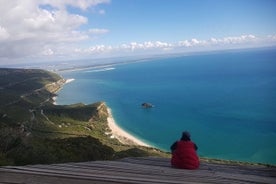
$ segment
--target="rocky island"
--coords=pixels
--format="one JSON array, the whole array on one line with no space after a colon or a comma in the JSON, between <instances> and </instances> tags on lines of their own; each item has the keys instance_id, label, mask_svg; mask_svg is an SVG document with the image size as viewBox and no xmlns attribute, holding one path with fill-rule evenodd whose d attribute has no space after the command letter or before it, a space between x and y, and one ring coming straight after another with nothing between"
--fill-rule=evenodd
<instances>
[{"instance_id":1,"label":"rocky island","mask_svg":"<svg viewBox=\"0 0 276 184\"><path fill-rule=\"evenodd\" d=\"M145 102L140 105L144 108L150 108L154 107L151 103Z\"/></svg>"}]
</instances>

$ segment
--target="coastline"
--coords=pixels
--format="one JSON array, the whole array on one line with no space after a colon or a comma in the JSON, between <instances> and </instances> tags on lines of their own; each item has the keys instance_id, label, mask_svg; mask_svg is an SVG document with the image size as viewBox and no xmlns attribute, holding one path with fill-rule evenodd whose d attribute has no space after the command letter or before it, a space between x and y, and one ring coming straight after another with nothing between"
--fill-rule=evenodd
<instances>
[{"instance_id":1,"label":"coastline","mask_svg":"<svg viewBox=\"0 0 276 184\"><path fill-rule=\"evenodd\" d=\"M114 129L118 129L117 128L121 129L116 123L112 116L111 114L113 113L109 112L109 116L107 122L108 120L108 126L112 131L112 132L111 134L110 132L108 133L110 138L115 138L119 140L121 142L125 144L131 144L140 145L139 143L135 143L135 141L131 140L128 139L128 136L124 136L123 134L117 132L116 130L114 131L113 130ZM116 128L112 128L112 127L112 124L113 125L113 123ZM110 124L110 121L114 120L113 121L115 122L111 122L111 126ZM122 132L125 132L123 129ZM118 133L113 133L113 132L116 132ZM134 139L136 139L135 137Z\"/></svg>"},{"instance_id":2,"label":"coastline","mask_svg":"<svg viewBox=\"0 0 276 184\"><path fill-rule=\"evenodd\" d=\"M57 91L55 91L55 95L59 90L61 90L63 85L73 82L75 79L73 78L69 78L71 79L64 79L64 82L63 83ZM57 96L53 96L52 98L53 102L52 101L53 105L58 105L56 101L57 100ZM61 77L63 78L62 75Z\"/></svg>"},{"instance_id":3,"label":"coastline","mask_svg":"<svg viewBox=\"0 0 276 184\"><path fill-rule=\"evenodd\" d=\"M153 147L149 145L138 139L121 128L117 125L112 115L111 109L109 108L107 108L108 114L107 123L108 121L108 126L111 131L111 138L115 138L119 140L121 143L131 145L136 145L148 147Z\"/></svg>"},{"instance_id":4,"label":"coastline","mask_svg":"<svg viewBox=\"0 0 276 184\"><path fill-rule=\"evenodd\" d=\"M137 145L147 147L153 147L149 145L140 140L124 130L116 124L116 123L112 115L112 112L110 108L108 106L107 109L108 115L107 120L107 124L111 132L107 132L105 133L110 135L110 138L116 138L120 142L123 144L132 145ZM65 79L65 82L62 84L64 85L72 82L76 79L73 78L69 78L71 79ZM53 103L54 105L58 105L56 101L57 100L57 96L53 96L55 97L52 97ZM63 88L61 86L61 88L59 90Z\"/></svg>"}]
</instances>

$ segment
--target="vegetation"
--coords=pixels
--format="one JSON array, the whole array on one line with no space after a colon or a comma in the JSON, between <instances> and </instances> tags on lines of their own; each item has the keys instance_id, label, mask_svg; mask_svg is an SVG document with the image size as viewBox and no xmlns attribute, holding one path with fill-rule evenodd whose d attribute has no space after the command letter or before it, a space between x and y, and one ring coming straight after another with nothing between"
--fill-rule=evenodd
<instances>
[{"instance_id":1,"label":"vegetation","mask_svg":"<svg viewBox=\"0 0 276 184\"><path fill-rule=\"evenodd\" d=\"M169 155L153 148L148 148L139 146L127 145L122 144L116 139L111 139L108 133L110 131L107 125L107 108L103 102L99 102L88 105L81 104L65 105L53 105L53 98L57 90L64 84L65 80L58 75L47 71L35 69L0 69L0 161L0 165L9 165L44 164L77 161L102 160L108 160L134 156L167 156Z\"/></svg>"}]
</instances>

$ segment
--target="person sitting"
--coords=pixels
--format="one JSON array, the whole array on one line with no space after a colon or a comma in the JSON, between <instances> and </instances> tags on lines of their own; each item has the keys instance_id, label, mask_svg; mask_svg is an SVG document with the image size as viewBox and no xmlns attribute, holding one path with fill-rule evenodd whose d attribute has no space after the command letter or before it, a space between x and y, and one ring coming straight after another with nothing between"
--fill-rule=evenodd
<instances>
[{"instance_id":1,"label":"person sitting","mask_svg":"<svg viewBox=\"0 0 276 184\"><path fill-rule=\"evenodd\" d=\"M185 131L184 131L180 140L175 142L171 147L170 146L172 152L171 165L174 167L184 169L195 169L199 168L199 159L197 153L196 154L197 149L198 149L196 144L191 141L190 137L191 137L189 132Z\"/></svg>"}]
</instances>

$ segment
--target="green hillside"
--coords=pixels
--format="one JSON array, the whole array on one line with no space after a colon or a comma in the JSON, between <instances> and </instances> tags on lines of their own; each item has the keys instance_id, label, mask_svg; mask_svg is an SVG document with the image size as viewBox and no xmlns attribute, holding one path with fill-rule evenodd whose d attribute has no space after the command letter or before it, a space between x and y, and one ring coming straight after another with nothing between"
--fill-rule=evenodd
<instances>
[{"instance_id":1,"label":"green hillside","mask_svg":"<svg viewBox=\"0 0 276 184\"><path fill-rule=\"evenodd\" d=\"M88 105L81 104L65 105L53 105L53 98L56 92L66 82L60 76L54 73L42 70L34 69L0 69L0 161L0 165L18 165L44 163L44 164L74 161L103 160L115 159L130 156L168 156L167 154L155 149L121 144L118 140L109 138L111 137L106 133L110 131L107 125L107 108L104 102L99 102Z\"/></svg>"}]
</instances>

